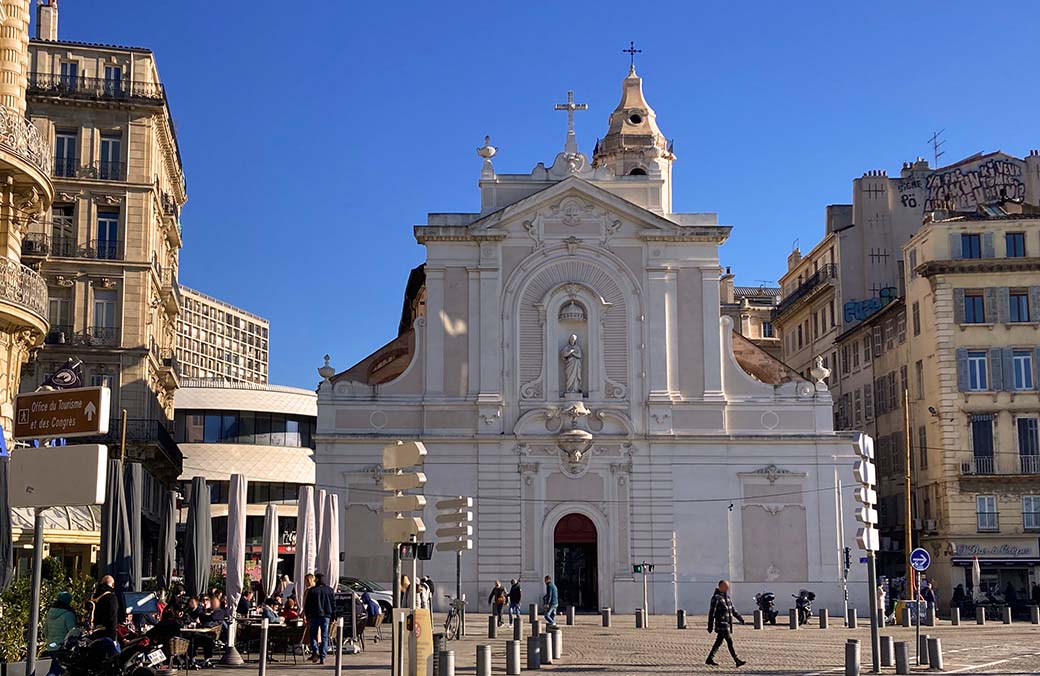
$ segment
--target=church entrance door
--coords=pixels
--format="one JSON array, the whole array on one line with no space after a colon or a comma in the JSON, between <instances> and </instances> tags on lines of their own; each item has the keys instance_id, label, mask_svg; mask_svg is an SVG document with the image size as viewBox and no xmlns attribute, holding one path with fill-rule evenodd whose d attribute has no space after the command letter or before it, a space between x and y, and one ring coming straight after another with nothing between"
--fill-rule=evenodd
<instances>
[{"instance_id":1,"label":"church entrance door","mask_svg":"<svg viewBox=\"0 0 1040 676\"><path fill-rule=\"evenodd\" d=\"M554 562L555 581L559 591L560 608L573 605L578 610L598 610L598 580L597 533L594 523L587 517L581 514L572 513L563 517L557 524L554 531Z\"/></svg>"}]
</instances>

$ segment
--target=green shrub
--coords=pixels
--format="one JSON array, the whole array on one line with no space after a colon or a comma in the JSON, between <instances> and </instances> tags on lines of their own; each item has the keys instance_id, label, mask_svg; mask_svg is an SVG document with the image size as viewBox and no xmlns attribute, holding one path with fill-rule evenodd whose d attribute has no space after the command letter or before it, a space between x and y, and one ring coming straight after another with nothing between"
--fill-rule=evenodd
<instances>
[{"instance_id":1,"label":"green shrub","mask_svg":"<svg viewBox=\"0 0 1040 676\"><path fill-rule=\"evenodd\" d=\"M31 575L23 575L14 581L9 589L0 594L0 662L20 662L26 659L30 618L30 597ZM73 580L66 575L60 560L48 557L44 562L43 570L48 574L43 577L41 588L40 624L38 634L42 648L43 625L47 610L61 591L69 591L73 596L72 606L81 619L85 603L90 597L95 583L85 575Z\"/></svg>"}]
</instances>

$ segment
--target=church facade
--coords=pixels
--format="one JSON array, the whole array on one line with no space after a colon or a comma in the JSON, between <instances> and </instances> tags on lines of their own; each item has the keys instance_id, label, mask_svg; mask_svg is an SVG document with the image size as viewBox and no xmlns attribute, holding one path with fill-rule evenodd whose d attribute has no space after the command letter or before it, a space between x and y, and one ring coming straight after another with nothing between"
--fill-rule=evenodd
<instances>
[{"instance_id":1,"label":"church facade","mask_svg":"<svg viewBox=\"0 0 1040 676\"><path fill-rule=\"evenodd\" d=\"M652 562L650 612L671 613L676 606L702 613L719 578L734 580L739 607L749 607L755 591L773 590L784 608L785 595L809 587L833 610L841 607L842 542L856 550L850 489L840 514L835 484L852 485L852 437L834 432L825 368L813 369L813 382L799 377L734 333L731 319L720 316L720 246L731 234L714 213L675 213L672 209L672 146L661 133L634 67L623 81L622 98L591 158L578 151L573 128L574 99L559 106L570 118L565 146L549 167L540 163L528 174L497 173L489 139L481 149L480 208L478 213L436 213L414 231L428 257L409 277L398 335L381 349L339 374L326 365L318 392L317 485L341 495L345 574L388 582L391 576L391 546L382 542L381 448L399 439L423 441L427 448L427 540L434 540L436 499L460 495L475 497L474 550L463 555L463 592L479 601L495 581L521 576L528 601L540 596L540 579L548 573L558 580L562 604L629 612L642 605L642 577L633 573L633 563ZM419 569L449 590L456 557L438 552ZM864 566L853 565L849 587L854 602L866 607Z\"/></svg>"}]
</instances>

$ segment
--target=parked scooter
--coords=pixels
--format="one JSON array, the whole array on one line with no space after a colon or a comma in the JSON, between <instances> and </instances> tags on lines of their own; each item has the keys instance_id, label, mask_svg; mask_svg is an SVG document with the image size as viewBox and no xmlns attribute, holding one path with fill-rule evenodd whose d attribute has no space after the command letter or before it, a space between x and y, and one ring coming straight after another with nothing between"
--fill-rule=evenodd
<instances>
[{"instance_id":1,"label":"parked scooter","mask_svg":"<svg viewBox=\"0 0 1040 676\"><path fill-rule=\"evenodd\" d=\"M131 641L118 653L114 642L107 638L94 639L91 635L73 631L66 639L64 646L59 650L58 661L70 676L157 676L156 668L162 664L166 658L160 644L152 642L149 638L143 636Z\"/></svg>"},{"instance_id":2,"label":"parked scooter","mask_svg":"<svg viewBox=\"0 0 1040 676\"><path fill-rule=\"evenodd\" d=\"M791 596L796 599L795 603L797 612L798 624L804 626L812 616L812 609L816 594L808 590L803 589L796 595Z\"/></svg>"},{"instance_id":3,"label":"parked scooter","mask_svg":"<svg viewBox=\"0 0 1040 676\"><path fill-rule=\"evenodd\" d=\"M775 625L778 617L778 612L775 608L775 593L768 591L755 594L754 599L757 607L762 613L764 623Z\"/></svg>"}]
</instances>

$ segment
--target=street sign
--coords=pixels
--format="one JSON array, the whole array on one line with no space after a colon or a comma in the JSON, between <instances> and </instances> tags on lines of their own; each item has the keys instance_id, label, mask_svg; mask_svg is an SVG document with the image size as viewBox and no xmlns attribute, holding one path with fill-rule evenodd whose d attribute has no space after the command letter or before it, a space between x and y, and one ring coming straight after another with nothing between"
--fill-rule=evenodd
<instances>
[{"instance_id":1,"label":"street sign","mask_svg":"<svg viewBox=\"0 0 1040 676\"><path fill-rule=\"evenodd\" d=\"M426 498L421 495L409 495L399 495L387 496L383 498L383 512L399 512L420 511L426 506Z\"/></svg>"},{"instance_id":2,"label":"street sign","mask_svg":"<svg viewBox=\"0 0 1040 676\"><path fill-rule=\"evenodd\" d=\"M857 509L855 513L855 517L858 522L870 525L874 525L878 523L878 513L876 509L870 506L866 506Z\"/></svg>"},{"instance_id":3,"label":"street sign","mask_svg":"<svg viewBox=\"0 0 1040 676\"><path fill-rule=\"evenodd\" d=\"M857 455L867 460L873 460L875 456L873 438L868 435L860 433L857 437L854 443L854 450Z\"/></svg>"},{"instance_id":4,"label":"street sign","mask_svg":"<svg viewBox=\"0 0 1040 676\"><path fill-rule=\"evenodd\" d=\"M401 491L414 489L423 487L426 482L426 475L422 472L404 472L406 473L390 474L384 475L383 480L383 489L389 491Z\"/></svg>"},{"instance_id":5,"label":"street sign","mask_svg":"<svg viewBox=\"0 0 1040 676\"><path fill-rule=\"evenodd\" d=\"M405 517L397 518L388 516L383 519L383 537L385 542L392 543L408 542L412 536L418 537L422 535L426 529L421 518L417 517Z\"/></svg>"},{"instance_id":6,"label":"street sign","mask_svg":"<svg viewBox=\"0 0 1040 676\"><path fill-rule=\"evenodd\" d=\"M880 548L880 542L879 531L872 526L857 529L856 541L859 548L867 552L878 551Z\"/></svg>"},{"instance_id":7,"label":"street sign","mask_svg":"<svg viewBox=\"0 0 1040 676\"><path fill-rule=\"evenodd\" d=\"M924 548L916 548L911 553L909 559L911 565L917 572L924 572L930 566L930 555Z\"/></svg>"},{"instance_id":8,"label":"street sign","mask_svg":"<svg viewBox=\"0 0 1040 676\"><path fill-rule=\"evenodd\" d=\"M854 498L859 502L866 505L875 505L877 502L877 494L876 490L865 486L860 487L855 489Z\"/></svg>"},{"instance_id":9,"label":"street sign","mask_svg":"<svg viewBox=\"0 0 1040 676\"><path fill-rule=\"evenodd\" d=\"M438 538L451 538L470 537L473 533L473 527L469 525L462 526L443 528L439 528L435 531Z\"/></svg>"},{"instance_id":10,"label":"street sign","mask_svg":"<svg viewBox=\"0 0 1040 676\"><path fill-rule=\"evenodd\" d=\"M107 472L108 448L99 444L83 444L79 445L16 449L12 454L8 483L10 507L57 507L87 505L99 505L104 503Z\"/></svg>"},{"instance_id":11,"label":"street sign","mask_svg":"<svg viewBox=\"0 0 1040 676\"><path fill-rule=\"evenodd\" d=\"M855 477L859 483L868 486L872 486L876 485L876 469L874 463L868 460L858 460L854 466L854 473Z\"/></svg>"},{"instance_id":12,"label":"street sign","mask_svg":"<svg viewBox=\"0 0 1040 676\"><path fill-rule=\"evenodd\" d=\"M444 551L453 551L458 552L470 550L473 548L473 541L470 539L456 541L440 542L436 542L436 549Z\"/></svg>"},{"instance_id":13,"label":"street sign","mask_svg":"<svg viewBox=\"0 0 1040 676\"><path fill-rule=\"evenodd\" d=\"M423 464L427 453L425 446L420 442L403 442L399 441L395 444L388 445L383 448L383 468L388 469L399 469Z\"/></svg>"},{"instance_id":14,"label":"street sign","mask_svg":"<svg viewBox=\"0 0 1040 676\"><path fill-rule=\"evenodd\" d=\"M452 512L444 514L440 514L436 515L435 519L437 523L450 524L469 522L473 521L473 514L469 510L464 512Z\"/></svg>"},{"instance_id":15,"label":"street sign","mask_svg":"<svg viewBox=\"0 0 1040 676\"><path fill-rule=\"evenodd\" d=\"M106 387L91 387L30 393L17 395L15 399L15 414L14 439L67 438L108 434L110 415L110 390Z\"/></svg>"},{"instance_id":16,"label":"street sign","mask_svg":"<svg viewBox=\"0 0 1040 676\"><path fill-rule=\"evenodd\" d=\"M436 509L441 510L461 510L473 508L473 499L470 497L459 497L457 498L446 499L437 501L435 505Z\"/></svg>"},{"instance_id":17,"label":"street sign","mask_svg":"<svg viewBox=\"0 0 1040 676\"><path fill-rule=\"evenodd\" d=\"M444 525L436 530L438 541L438 547L445 550L464 551L472 548L472 542L473 528L470 524L473 519L472 507L474 502L471 497L460 496L441 500L436 503L436 507L440 513L436 517L436 522Z\"/></svg>"}]
</instances>

